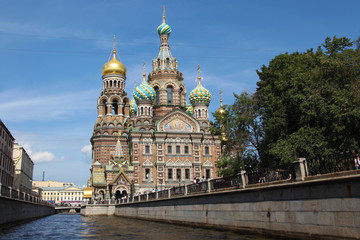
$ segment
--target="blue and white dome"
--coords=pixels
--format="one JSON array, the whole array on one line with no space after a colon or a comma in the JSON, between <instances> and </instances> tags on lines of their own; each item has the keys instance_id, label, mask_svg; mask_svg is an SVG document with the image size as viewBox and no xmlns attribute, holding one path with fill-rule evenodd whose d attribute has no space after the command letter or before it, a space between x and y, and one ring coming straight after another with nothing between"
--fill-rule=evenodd
<instances>
[{"instance_id":1,"label":"blue and white dome","mask_svg":"<svg viewBox=\"0 0 360 240\"><path fill-rule=\"evenodd\" d=\"M137 102L138 101L145 100L152 101L155 99L156 93L154 89L147 83L145 79L144 80L140 85L141 86L136 87L135 91L133 92L133 96Z\"/></svg>"},{"instance_id":2,"label":"blue and white dome","mask_svg":"<svg viewBox=\"0 0 360 240\"><path fill-rule=\"evenodd\" d=\"M162 34L170 35L170 34L172 31L171 27L164 22L162 24L158 26L157 31L159 35L164 35Z\"/></svg>"},{"instance_id":3,"label":"blue and white dome","mask_svg":"<svg viewBox=\"0 0 360 240\"><path fill-rule=\"evenodd\" d=\"M194 112L194 109L192 105L187 102L186 103L186 112L190 115L192 116Z\"/></svg>"}]
</instances>

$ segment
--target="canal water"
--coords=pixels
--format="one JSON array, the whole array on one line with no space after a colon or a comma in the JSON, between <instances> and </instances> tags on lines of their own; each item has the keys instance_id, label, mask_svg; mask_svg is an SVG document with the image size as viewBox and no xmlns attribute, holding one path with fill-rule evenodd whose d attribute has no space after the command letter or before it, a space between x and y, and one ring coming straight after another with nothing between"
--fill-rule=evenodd
<instances>
[{"instance_id":1,"label":"canal water","mask_svg":"<svg viewBox=\"0 0 360 240\"><path fill-rule=\"evenodd\" d=\"M109 240L113 239L140 240L154 239L159 240L180 240L225 239L254 240L274 240L274 238L270 238L253 235L245 235L228 231L220 231L169 224L110 216L99 216L85 217L78 214L57 214L14 226L0 227L0 239L34 239L38 240L53 239L64 239L68 240L79 239L104 239Z\"/></svg>"}]
</instances>

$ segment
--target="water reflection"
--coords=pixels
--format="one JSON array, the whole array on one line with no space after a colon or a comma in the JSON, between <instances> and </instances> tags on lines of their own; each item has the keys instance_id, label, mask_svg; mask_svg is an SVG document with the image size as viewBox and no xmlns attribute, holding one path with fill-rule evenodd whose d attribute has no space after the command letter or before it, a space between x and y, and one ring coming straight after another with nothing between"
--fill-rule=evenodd
<instances>
[{"instance_id":1,"label":"water reflection","mask_svg":"<svg viewBox=\"0 0 360 240\"><path fill-rule=\"evenodd\" d=\"M132 239L136 240L151 239L155 239L159 240L166 239L184 239L188 240L215 239L263 240L273 238L268 238L249 235L243 235L231 232L224 232L206 229L197 228L161 223L116 217L97 216L89 217L84 217L80 215L57 214L26 223L17 226L0 228L0 239L35 239L39 240L52 239L105 239L109 240L114 239Z\"/></svg>"}]
</instances>

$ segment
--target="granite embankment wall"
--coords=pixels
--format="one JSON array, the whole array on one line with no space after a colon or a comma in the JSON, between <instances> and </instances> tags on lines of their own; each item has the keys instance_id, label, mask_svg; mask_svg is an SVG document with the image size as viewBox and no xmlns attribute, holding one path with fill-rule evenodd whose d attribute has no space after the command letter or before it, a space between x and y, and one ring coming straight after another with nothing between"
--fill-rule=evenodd
<instances>
[{"instance_id":1,"label":"granite embankment wall","mask_svg":"<svg viewBox=\"0 0 360 240\"><path fill-rule=\"evenodd\" d=\"M19 200L0 196L0 224L4 224L11 223L19 221L29 220L50 215L55 213L54 207L49 206L36 203Z\"/></svg>"},{"instance_id":2,"label":"granite embankment wall","mask_svg":"<svg viewBox=\"0 0 360 240\"><path fill-rule=\"evenodd\" d=\"M113 204L99 204L95 205L90 205L82 206L80 212L81 215L88 216L101 216L106 215L111 216L115 214L115 205Z\"/></svg>"},{"instance_id":3,"label":"granite embankment wall","mask_svg":"<svg viewBox=\"0 0 360 240\"><path fill-rule=\"evenodd\" d=\"M299 182L261 186L253 186L246 189L242 189L198 195L192 195L168 199L163 199L144 202L129 203L117 205L105 211L106 206L99 206L94 213L112 215L142 219L152 220L197 226L266 234L277 236L284 236L292 238L305 238L309 236L313 239L328 238L349 238L360 239L360 174L351 176L333 177L334 178L306 180ZM85 213L82 208L82 214L91 216L91 209Z\"/></svg>"}]
</instances>

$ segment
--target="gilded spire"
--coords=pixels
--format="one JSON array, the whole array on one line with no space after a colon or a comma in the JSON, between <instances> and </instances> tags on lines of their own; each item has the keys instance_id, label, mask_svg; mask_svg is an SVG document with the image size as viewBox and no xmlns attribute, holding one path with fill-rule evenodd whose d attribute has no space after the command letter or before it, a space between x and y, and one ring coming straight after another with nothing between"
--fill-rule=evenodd
<instances>
[{"instance_id":1,"label":"gilded spire","mask_svg":"<svg viewBox=\"0 0 360 240\"><path fill-rule=\"evenodd\" d=\"M198 69L197 67L198 75L198 83L199 85L201 80L200 71L200 66L198 63Z\"/></svg>"},{"instance_id":2,"label":"gilded spire","mask_svg":"<svg viewBox=\"0 0 360 240\"><path fill-rule=\"evenodd\" d=\"M113 58L116 58L116 35L114 34L113 50Z\"/></svg>"},{"instance_id":3,"label":"gilded spire","mask_svg":"<svg viewBox=\"0 0 360 240\"><path fill-rule=\"evenodd\" d=\"M102 74L103 76L109 74L118 74L126 76L126 68L124 65L124 64L117 60L116 55L117 54L116 47L116 38L114 34L114 40L112 52L113 56L111 60L104 64L102 70ZM110 59L111 57L111 52L109 57Z\"/></svg>"},{"instance_id":4,"label":"gilded spire","mask_svg":"<svg viewBox=\"0 0 360 240\"><path fill-rule=\"evenodd\" d=\"M222 96L222 90L220 90L220 107L222 107L222 101L223 103Z\"/></svg>"},{"instance_id":5,"label":"gilded spire","mask_svg":"<svg viewBox=\"0 0 360 240\"><path fill-rule=\"evenodd\" d=\"M145 68L145 60L143 63L143 81L146 81L146 77Z\"/></svg>"},{"instance_id":6,"label":"gilded spire","mask_svg":"<svg viewBox=\"0 0 360 240\"><path fill-rule=\"evenodd\" d=\"M163 6L163 23L165 23L165 6Z\"/></svg>"}]
</instances>

